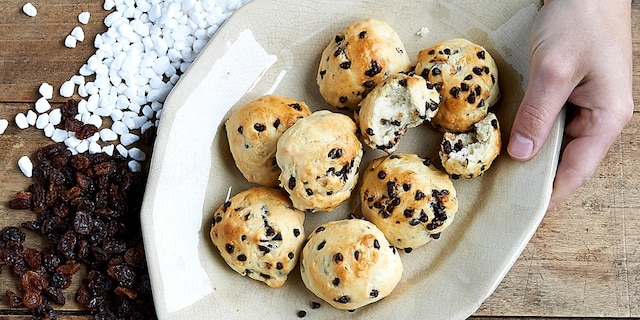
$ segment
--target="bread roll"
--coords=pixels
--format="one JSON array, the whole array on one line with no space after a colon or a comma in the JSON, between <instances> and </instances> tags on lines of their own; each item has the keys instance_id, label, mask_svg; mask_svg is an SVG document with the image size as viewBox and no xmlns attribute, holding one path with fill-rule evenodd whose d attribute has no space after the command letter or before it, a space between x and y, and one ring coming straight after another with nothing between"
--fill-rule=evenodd
<instances>
[{"instance_id":1,"label":"bread roll","mask_svg":"<svg viewBox=\"0 0 640 320\"><path fill-rule=\"evenodd\" d=\"M342 110L355 109L360 101L378 84L387 76L403 71L409 71L412 65L402 42L397 34L386 22L374 19L368 19L353 23L337 34L323 51L319 65L316 80L322 95L328 104Z\"/></svg>"},{"instance_id":2,"label":"bread roll","mask_svg":"<svg viewBox=\"0 0 640 320\"><path fill-rule=\"evenodd\" d=\"M306 215L293 207L286 193L279 189L264 187L256 187L241 192L235 195L217 209L213 215L211 223L210 238L227 264L234 270L240 274L265 283L269 286L274 288L282 286L287 279L288 275L296 265L305 240L304 220Z\"/></svg>"},{"instance_id":3,"label":"bread roll","mask_svg":"<svg viewBox=\"0 0 640 320\"><path fill-rule=\"evenodd\" d=\"M424 77L435 86L443 97L438 113L432 120L433 126L444 132L465 132L470 130L473 124L483 119L486 115L489 108L497 102L500 96L498 81L498 69L493 58L486 49L465 39L458 38L440 42L419 52L415 73Z\"/></svg>"},{"instance_id":4,"label":"bread roll","mask_svg":"<svg viewBox=\"0 0 640 320\"><path fill-rule=\"evenodd\" d=\"M300 266L302 279L306 287L317 296L336 308L347 310L353 310L375 302L389 295L400 281L403 270L402 262L396 248L390 245L381 231L374 225L367 221L359 219L331 221L318 227L309 235L308 240L303 249Z\"/></svg>"}]
</instances>

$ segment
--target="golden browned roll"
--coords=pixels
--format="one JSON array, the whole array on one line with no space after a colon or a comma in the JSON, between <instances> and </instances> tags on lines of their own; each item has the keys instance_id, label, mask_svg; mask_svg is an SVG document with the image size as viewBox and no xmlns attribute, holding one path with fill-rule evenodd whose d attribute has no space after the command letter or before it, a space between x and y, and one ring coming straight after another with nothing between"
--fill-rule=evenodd
<instances>
[{"instance_id":1,"label":"golden browned roll","mask_svg":"<svg viewBox=\"0 0 640 320\"><path fill-rule=\"evenodd\" d=\"M217 209L213 215L210 233L210 238L227 264L234 270L239 273L265 283L271 287L281 287L287 279L288 275L296 265L305 240L304 222L305 216L304 212L295 209L284 191L278 189L266 187L255 187L236 194Z\"/></svg>"},{"instance_id":2,"label":"golden browned roll","mask_svg":"<svg viewBox=\"0 0 640 320\"><path fill-rule=\"evenodd\" d=\"M380 300L392 292L400 280L403 270L403 266L398 252L395 247L391 246L381 231L374 225L367 221L359 219L332 221L317 227L309 236L302 253L300 267L302 279L306 287L317 296L336 308L346 310L353 310Z\"/></svg>"},{"instance_id":3,"label":"golden browned roll","mask_svg":"<svg viewBox=\"0 0 640 320\"><path fill-rule=\"evenodd\" d=\"M358 178L359 168L363 153L362 146L356 135L356 126L353 120L345 115L325 110L321 110L301 119L282 135L278 142L276 156L277 162L282 171L279 178L281 187L288 192L295 207L306 212L331 211L343 202L349 198Z\"/></svg>"},{"instance_id":4,"label":"golden browned roll","mask_svg":"<svg viewBox=\"0 0 640 320\"><path fill-rule=\"evenodd\" d=\"M434 167L429 160L421 158L414 154L400 153L394 155L386 156L373 160L362 173L362 183L360 191L361 208L363 216L381 229L391 244L399 248L408 249L414 249L426 244L431 238L440 238L440 233L448 227L452 222L458 209L458 202L455 188L449 176Z\"/></svg>"},{"instance_id":5,"label":"golden browned roll","mask_svg":"<svg viewBox=\"0 0 640 320\"><path fill-rule=\"evenodd\" d=\"M378 149L392 154L396 149L402 136L406 133L407 129L415 127L431 119L437 113L440 96L433 86L422 77L411 73L399 73L388 77L371 91L364 100L360 101L359 108L354 114L364 143L373 149Z\"/></svg>"},{"instance_id":6,"label":"golden browned roll","mask_svg":"<svg viewBox=\"0 0 640 320\"><path fill-rule=\"evenodd\" d=\"M323 51L320 62L316 79L321 93L327 103L339 109L354 109L363 98L378 84L387 76L411 69L412 65L401 40L395 31L386 22L374 19L369 19L353 23L337 34Z\"/></svg>"},{"instance_id":7,"label":"golden browned roll","mask_svg":"<svg viewBox=\"0 0 640 320\"><path fill-rule=\"evenodd\" d=\"M433 83L443 97L439 110L431 122L435 127L444 132L465 132L470 130L473 124L481 120L486 116L489 107L495 104L500 96L498 81L498 69L494 60L487 50L479 45L462 38L458 38L440 42L419 52L415 72Z\"/></svg>"},{"instance_id":8,"label":"golden browned roll","mask_svg":"<svg viewBox=\"0 0 640 320\"><path fill-rule=\"evenodd\" d=\"M236 165L245 178L250 182L266 186L274 187L278 185L278 177L280 172L275 159L275 155L277 142L283 132L293 125L298 119L311 114L310 108L304 102L283 96L273 95L266 95L241 106L233 112L225 123L230 149Z\"/></svg>"},{"instance_id":9,"label":"golden browned roll","mask_svg":"<svg viewBox=\"0 0 640 320\"><path fill-rule=\"evenodd\" d=\"M439 153L442 164L446 172L454 178L474 178L479 176L489 169L495 158L500 154L501 146L501 136L499 123L494 113L489 112L487 116L482 120L474 124L472 131L464 133L445 133L441 144Z\"/></svg>"}]
</instances>

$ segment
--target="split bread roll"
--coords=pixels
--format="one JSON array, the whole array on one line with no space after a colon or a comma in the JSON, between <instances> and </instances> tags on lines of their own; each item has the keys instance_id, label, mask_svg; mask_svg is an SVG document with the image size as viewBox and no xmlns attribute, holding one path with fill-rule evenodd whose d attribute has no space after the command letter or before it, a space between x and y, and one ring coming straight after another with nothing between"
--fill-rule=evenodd
<instances>
[{"instance_id":1,"label":"split bread roll","mask_svg":"<svg viewBox=\"0 0 640 320\"><path fill-rule=\"evenodd\" d=\"M401 138L409 128L417 127L426 121L430 121L437 112L440 101L440 95L429 82L422 77L411 73L401 73L389 76L382 83L375 87L367 97L360 102L359 108L355 113L355 117L363 142L373 149L382 150L390 154L396 150Z\"/></svg>"},{"instance_id":2,"label":"split bread roll","mask_svg":"<svg viewBox=\"0 0 640 320\"><path fill-rule=\"evenodd\" d=\"M443 139L440 148L439 155L443 166L446 172L454 178L475 178L480 176L490 168L496 157L500 154L501 146L501 136L499 123L494 113L489 112L487 116L482 120L474 124L472 131L464 133L444 133Z\"/></svg>"}]
</instances>

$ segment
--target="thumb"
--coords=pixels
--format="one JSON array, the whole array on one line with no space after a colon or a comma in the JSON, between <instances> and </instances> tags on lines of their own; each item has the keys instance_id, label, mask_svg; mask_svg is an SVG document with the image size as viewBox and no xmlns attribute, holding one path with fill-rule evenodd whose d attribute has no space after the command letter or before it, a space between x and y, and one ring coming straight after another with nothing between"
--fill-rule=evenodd
<instances>
[{"instance_id":1,"label":"thumb","mask_svg":"<svg viewBox=\"0 0 640 320\"><path fill-rule=\"evenodd\" d=\"M533 54L532 59L529 83L522 101L514 119L507 148L508 153L514 160L525 161L535 156L547 139L555 121L576 85L573 78L572 67L567 64L563 65L556 60L548 57L538 58Z\"/></svg>"}]
</instances>

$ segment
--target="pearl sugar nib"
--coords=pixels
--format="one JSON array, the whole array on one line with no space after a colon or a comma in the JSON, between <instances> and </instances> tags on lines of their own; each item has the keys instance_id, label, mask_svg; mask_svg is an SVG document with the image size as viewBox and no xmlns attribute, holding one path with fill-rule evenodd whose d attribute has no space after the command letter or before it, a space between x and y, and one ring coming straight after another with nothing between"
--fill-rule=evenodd
<instances>
[{"instance_id":1,"label":"pearl sugar nib","mask_svg":"<svg viewBox=\"0 0 640 320\"><path fill-rule=\"evenodd\" d=\"M24 4L22 9L23 11L27 16L34 17L37 15L37 10L35 6L32 3L28 2L29 3Z\"/></svg>"},{"instance_id":2,"label":"pearl sugar nib","mask_svg":"<svg viewBox=\"0 0 640 320\"><path fill-rule=\"evenodd\" d=\"M90 12L81 12L78 16L78 20L80 23L85 25L88 24L90 17Z\"/></svg>"},{"instance_id":3,"label":"pearl sugar nib","mask_svg":"<svg viewBox=\"0 0 640 320\"><path fill-rule=\"evenodd\" d=\"M8 120L4 119L0 119L0 136L2 133L3 135L6 130L8 126Z\"/></svg>"}]
</instances>

